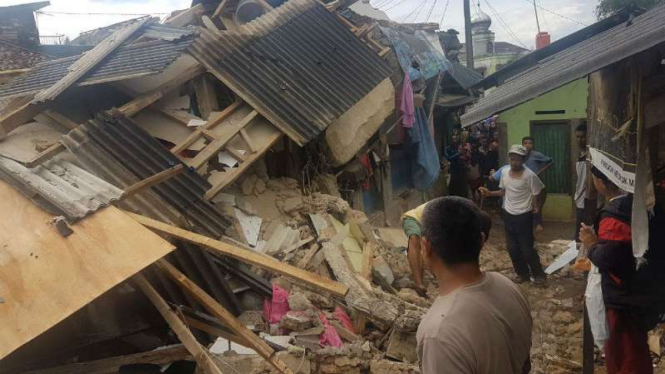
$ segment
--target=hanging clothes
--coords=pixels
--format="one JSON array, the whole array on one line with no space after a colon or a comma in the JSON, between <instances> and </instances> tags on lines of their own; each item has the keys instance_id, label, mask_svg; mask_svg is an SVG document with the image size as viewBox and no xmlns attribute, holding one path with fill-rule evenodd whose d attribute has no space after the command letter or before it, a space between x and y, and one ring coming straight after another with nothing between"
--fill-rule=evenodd
<instances>
[{"instance_id":1,"label":"hanging clothes","mask_svg":"<svg viewBox=\"0 0 665 374\"><path fill-rule=\"evenodd\" d=\"M413 92L412 84L410 79L409 74L404 74L404 78L402 86L401 103L400 109L403 116L402 121L404 128L412 128L414 124L415 120L415 114Z\"/></svg>"},{"instance_id":2,"label":"hanging clothes","mask_svg":"<svg viewBox=\"0 0 665 374\"><path fill-rule=\"evenodd\" d=\"M415 188L422 191L430 188L439 177L440 169L440 163L438 154L434 140L430 132L426 114L423 108L416 109L416 120L411 131L412 146L416 147L414 161L413 159L412 181Z\"/></svg>"}]
</instances>

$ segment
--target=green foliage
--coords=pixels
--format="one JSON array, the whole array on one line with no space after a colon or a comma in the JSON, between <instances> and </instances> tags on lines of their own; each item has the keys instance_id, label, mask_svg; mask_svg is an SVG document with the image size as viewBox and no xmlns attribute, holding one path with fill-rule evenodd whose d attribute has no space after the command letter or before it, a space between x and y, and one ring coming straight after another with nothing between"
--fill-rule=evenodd
<instances>
[{"instance_id":1,"label":"green foliage","mask_svg":"<svg viewBox=\"0 0 665 374\"><path fill-rule=\"evenodd\" d=\"M608 16L609 16L625 7L632 6L641 8L648 9L654 6L664 0L600 0L596 8L596 14L599 20Z\"/></svg>"}]
</instances>

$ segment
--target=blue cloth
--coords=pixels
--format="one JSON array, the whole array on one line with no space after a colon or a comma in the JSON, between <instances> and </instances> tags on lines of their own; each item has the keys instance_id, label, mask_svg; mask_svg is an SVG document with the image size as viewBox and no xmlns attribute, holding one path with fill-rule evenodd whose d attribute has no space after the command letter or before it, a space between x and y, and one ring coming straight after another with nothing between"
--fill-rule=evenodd
<instances>
[{"instance_id":1,"label":"blue cloth","mask_svg":"<svg viewBox=\"0 0 665 374\"><path fill-rule=\"evenodd\" d=\"M413 164L412 176L413 186L417 189L423 191L431 187L438 178L440 171L440 166L438 153L428 125L427 116L423 108L416 108L416 121L411 131L412 144L417 148Z\"/></svg>"},{"instance_id":2,"label":"blue cloth","mask_svg":"<svg viewBox=\"0 0 665 374\"><path fill-rule=\"evenodd\" d=\"M451 64L446 57L433 48L423 34L408 34L389 27L385 27L381 26L380 28L385 36L390 40L402 70L409 73L411 81L416 81L421 77L425 79L429 79L448 69ZM412 66L414 61L418 63L419 68L417 69Z\"/></svg>"},{"instance_id":3,"label":"blue cloth","mask_svg":"<svg viewBox=\"0 0 665 374\"><path fill-rule=\"evenodd\" d=\"M532 151L527 158L524 165L535 173L538 174L548 165L554 161L549 157L537 151ZM507 164L495 172L492 176L494 180L500 180L502 174L502 170L509 167Z\"/></svg>"}]
</instances>

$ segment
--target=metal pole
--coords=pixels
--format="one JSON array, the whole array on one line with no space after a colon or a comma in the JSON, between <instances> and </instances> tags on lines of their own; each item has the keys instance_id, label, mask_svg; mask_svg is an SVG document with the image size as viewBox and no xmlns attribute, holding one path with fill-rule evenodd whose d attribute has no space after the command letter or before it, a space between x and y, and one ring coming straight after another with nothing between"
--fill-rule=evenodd
<instances>
[{"instance_id":1,"label":"metal pole","mask_svg":"<svg viewBox=\"0 0 665 374\"><path fill-rule=\"evenodd\" d=\"M540 25L539 26L539 21L537 9L536 0L533 0L534 9L535 13L536 20L538 32L539 33L541 32Z\"/></svg>"},{"instance_id":2,"label":"metal pole","mask_svg":"<svg viewBox=\"0 0 665 374\"><path fill-rule=\"evenodd\" d=\"M474 69L473 49L473 45L471 27L470 2L470 0L464 0L464 6L465 28L465 38L466 60L467 68Z\"/></svg>"}]
</instances>

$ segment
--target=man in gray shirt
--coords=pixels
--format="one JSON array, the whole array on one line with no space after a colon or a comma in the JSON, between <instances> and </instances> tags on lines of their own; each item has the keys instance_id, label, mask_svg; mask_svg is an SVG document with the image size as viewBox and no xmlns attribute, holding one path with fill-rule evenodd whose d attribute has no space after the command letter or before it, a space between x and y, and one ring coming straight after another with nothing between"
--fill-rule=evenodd
<instances>
[{"instance_id":1,"label":"man in gray shirt","mask_svg":"<svg viewBox=\"0 0 665 374\"><path fill-rule=\"evenodd\" d=\"M530 371L530 358L532 323L529 304L515 284L501 274L489 272L485 273L479 269L479 254L490 229L481 234L481 212L468 200L456 197L444 197L429 202L423 212L421 250L425 266L438 278L439 296L421 322L417 334L417 348L422 374L521 374Z\"/></svg>"}]
</instances>

